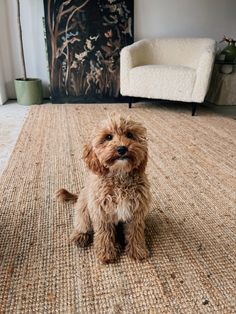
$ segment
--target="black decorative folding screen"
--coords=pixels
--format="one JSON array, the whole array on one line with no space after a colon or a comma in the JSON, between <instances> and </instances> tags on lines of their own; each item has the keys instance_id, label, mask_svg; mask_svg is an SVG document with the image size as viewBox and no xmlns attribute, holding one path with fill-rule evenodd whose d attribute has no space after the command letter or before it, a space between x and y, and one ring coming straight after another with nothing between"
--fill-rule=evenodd
<instances>
[{"instance_id":1,"label":"black decorative folding screen","mask_svg":"<svg viewBox=\"0 0 236 314\"><path fill-rule=\"evenodd\" d=\"M51 88L52 102L108 102L123 101L120 92L120 50L125 46L133 42L133 0L125 0L121 1L115 0L44 0L45 14L45 21Z\"/></svg>"}]
</instances>

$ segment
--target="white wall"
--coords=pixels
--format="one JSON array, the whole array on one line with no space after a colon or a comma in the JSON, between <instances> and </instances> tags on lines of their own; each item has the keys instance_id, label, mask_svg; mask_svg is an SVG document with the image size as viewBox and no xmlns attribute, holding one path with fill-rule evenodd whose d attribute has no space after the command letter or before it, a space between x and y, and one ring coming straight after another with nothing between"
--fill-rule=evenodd
<instances>
[{"instance_id":1,"label":"white wall","mask_svg":"<svg viewBox=\"0 0 236 314\"><path fill-rule=\"evenodd\" d=\"M151 38L159 36L182 37L180 36L211 37L219 41L225 34L236 38L236 0L138 0L134 0L135 4L135 39L138 40L142 38ZM43 0L21 0L24 40L28 76L42 78L44 86L48 86L48 77L46 53L43 32L43 28L42 17L44 16L43 5ZM11 80L22 75L18 54L19 46L17 36L17 27L15 21L16 19L15 0L7 0L9 22L8 30L11 35L11 51L7 51L11 56L12 64L8 65L11 76ZM14 98L14 90L11 83L8 89L8 94L10 98ZM45 88L45 95L47 94Z\"/></svg>"},{"instance_id":2,"label":"white wall","mask_svg":"<svg viewBox=\"0 0 236 314\"><path fill-rule=\"evenodd\" d=\"M211 37L218 41L222 38L224 34L231 35L232 37L236 37L236 0L145 0L135 0L135 31L136 39L147 37L168 36L179 37L183 36L206 37Z\"/></svg>"}]
</instances>

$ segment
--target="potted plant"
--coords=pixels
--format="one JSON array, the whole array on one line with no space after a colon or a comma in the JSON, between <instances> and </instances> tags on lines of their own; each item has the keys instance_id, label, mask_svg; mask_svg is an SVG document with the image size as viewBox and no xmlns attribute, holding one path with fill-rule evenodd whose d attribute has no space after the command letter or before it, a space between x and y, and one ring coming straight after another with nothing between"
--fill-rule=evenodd
<instances>
[{"instance_id":1,"label":"potted plant","mask_svg":"<svg viewBox=\"0 0 236 314\"><path fill-rule=\"evenodd\" d=\"M224 56L224 61L229 62L234 62L236 59L236 45L235 47L236 40L230 37L224 36L224 37L221 42L227 43L227 46L222 50L220 54Z\"/></svg>"},{"instance_id":2,"label":"potted plant","mask_svg":"<svg viewBox=\"0 0 236 314\"><path fill-rule=\"evenodd\" d=\"M20 0L17 0L17 15L19 31L20 43L20 53L21 61L23 69L23 78L18 78L14 81L17 100L18 103L22 105L41 104L43 100L43 98L42 83L40 79L34 78L28 78L27 76L25 62L24 51L22 33L21 21L20 8Z\"/></svg>"}]
</instances>

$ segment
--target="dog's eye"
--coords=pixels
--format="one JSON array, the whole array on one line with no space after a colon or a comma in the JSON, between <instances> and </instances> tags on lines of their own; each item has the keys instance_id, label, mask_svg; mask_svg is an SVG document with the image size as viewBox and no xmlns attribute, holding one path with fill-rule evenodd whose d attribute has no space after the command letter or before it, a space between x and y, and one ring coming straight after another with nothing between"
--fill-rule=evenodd
<instances>
[{"instance_id":1,"label":"dog's eye","mask_svg":"<svg viewBox=\"0 0 236 314\"><path fill-rule=\"evenodd\" d=\"M106 137L107 142L108 141L111 141L113 138L114 137L110 134L109 133Z\"/></svg>"},{"instance_id":2,"label":"dog's eye","mask_svg":"<svg viewBox=\"0 0 236 314\"><path fill-rule=\"evenodd\" d=\"M129 131L126 135L127 138L132 139L134 138L133 134L130 132Z\"/></svg>"}]
</instances>

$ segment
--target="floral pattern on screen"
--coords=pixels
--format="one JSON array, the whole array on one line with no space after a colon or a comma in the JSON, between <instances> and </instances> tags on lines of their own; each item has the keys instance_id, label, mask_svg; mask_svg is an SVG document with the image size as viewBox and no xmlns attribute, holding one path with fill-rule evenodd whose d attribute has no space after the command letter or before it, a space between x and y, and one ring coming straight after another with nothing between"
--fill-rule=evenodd
<instances>
[{"instance_id":1,"label":"floral pattern on screen","mask_svg":"<svg viewBox=\"0 0 236 314\"><path fill-rule=\"evenodd\" d=\"M120 50L125 46L133 43L133 1L123 0L124 1L110 0L44 0L47 42L52 100L64 102L69 101L77 102L84 101L98 101L121 100L120 89Z\"/></svg>"}]
</instances>

